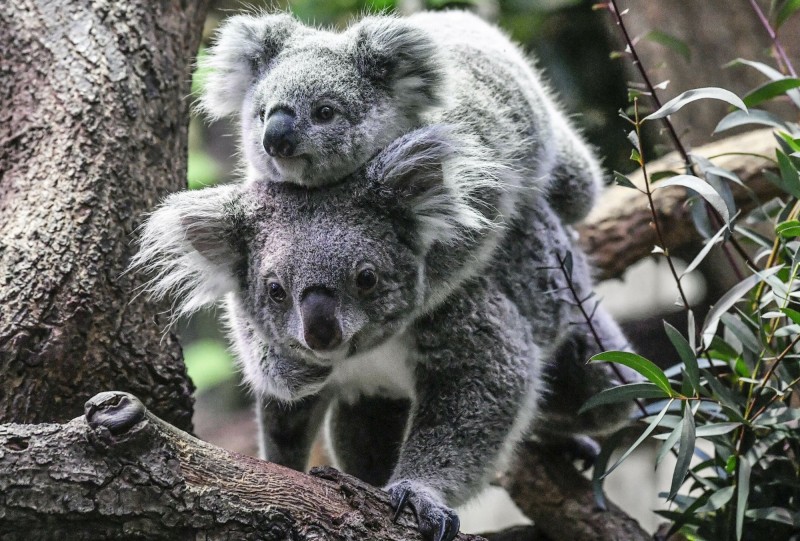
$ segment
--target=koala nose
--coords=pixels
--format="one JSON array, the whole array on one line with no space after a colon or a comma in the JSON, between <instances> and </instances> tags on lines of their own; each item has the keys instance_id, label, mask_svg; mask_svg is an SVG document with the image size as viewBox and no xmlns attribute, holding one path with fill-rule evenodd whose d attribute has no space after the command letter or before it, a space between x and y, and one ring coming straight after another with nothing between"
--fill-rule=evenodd
<instances>
[{"instance_id":1,"label":"koala nose","mask_svg":"<svg viewBox=\"0 0 800 541\"><path fill-rule=\"evenodd\" d=\"M305 294L300 303L304 332L304 339L309 348L316 351L322 351L334 349L342 342L341 330L336 315L336 300L330 292L324 289L314 289Z\"/></svg>"},{"instance_id":2,"label":"koala nose","mask_svg":"<svg viewBox=\"0 0 800 541\"><path fill-rule=\"evenodd\" d=\"M297 146L297 134L294 128L294 122L295 118L293 114L284 110L279 109L271 114L268 118L265 126L263 140L263 145L267 153L273 157L277 156L286 158L293 155Z\"/></svg>"}]
</instances>

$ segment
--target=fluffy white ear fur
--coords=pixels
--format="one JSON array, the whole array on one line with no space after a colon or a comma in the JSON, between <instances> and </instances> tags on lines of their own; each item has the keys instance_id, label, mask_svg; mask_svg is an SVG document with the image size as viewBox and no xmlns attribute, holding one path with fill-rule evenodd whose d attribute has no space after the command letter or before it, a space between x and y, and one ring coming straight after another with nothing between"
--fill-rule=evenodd
<instances>
[{"instance_id":1,"label":"fluffy white ear fur","mask_svg":"<svg viewBox=\"0 0 800 541\"><path fill-rule=\"evenodd\" d=\"M286 41L300 24L290 15L284 14L236 15L225 20L217 32L215 42L206 55L199 63L200 69L208 69L208 74L205 80L203 94L198 104L198 108L212 119L238 114L242 107L242 103L248 91L272 59L280 52Z\"/></svg>"},{"instance_id":2,"label":"fluffy white ear fur","mask_svg":"<svg viewBox=\"0 0 800 541\"><path fill-rule=\"evenodd\" d=\"M169 196L157 210L151 214L142 228L139 241L140 249L132 260L130 268L148 273L151 277L144 287L156 300L169 296L174 299L172 317L190 314L202 307L211 304L236 287L234 274L236 265L244 255L230 244L234 237L234 224L241 221L237 215L246 212L240 201L240 185L227 185L200 190L180 192Z\"/></svg>"},{"instance_id":3,"label":"fluffy white ear fur","mask_svg":"<svg viewBox=\"0 0 800 541\"><path fill-rule=\"evenodd\" d=\"M425 31L400 18L387 16L365 18L347 31L354 35L353 41L356 66L363 77L390 82L394 99L393 107L418 113L427 108L440 104L445 72L440 60L436 44Z\"/></svg>"},{"instance_id":4,"label":"fluffy white ear fur","mask_svg":"<svg viewBox=\"0 0 800 541\"><path fill-rule=\"evenodd\" d=\"M367 173L368 177L391 189L401 198L408 202L419 224L422 244L426 248L437 242L450 244L488 228L496 227L497 223L486 216L490 209L484 208L480 201L487 191L504 190L512 170L488 155L484 145L465 134L457 134L448 126L432 125L411 132L395 140L370 163Z\"/></svg>"}]
</instances>

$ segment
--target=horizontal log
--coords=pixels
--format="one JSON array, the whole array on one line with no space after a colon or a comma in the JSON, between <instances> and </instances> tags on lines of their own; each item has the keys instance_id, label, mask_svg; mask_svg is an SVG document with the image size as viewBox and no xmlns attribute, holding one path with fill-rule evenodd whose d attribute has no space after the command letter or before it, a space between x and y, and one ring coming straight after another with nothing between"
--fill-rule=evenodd
<instances>
[{"instance_id":1,"label":"horizontal log","mask_svg":"<svg viewBox=\"0 0 800 541\"><path fill-rule=\"evenodd\" d=\"M139 400L124 392L101 393L86 403L86 414L65 424L0 424L0 539L165 539L358 540L420 541L413 512L406 510L394 524L387 494L333 468L318 468L308 475L205 443L170 425L146 411ZM457 539L478 541L480 537L460 534Z\"/></svg>"}]
</instances>

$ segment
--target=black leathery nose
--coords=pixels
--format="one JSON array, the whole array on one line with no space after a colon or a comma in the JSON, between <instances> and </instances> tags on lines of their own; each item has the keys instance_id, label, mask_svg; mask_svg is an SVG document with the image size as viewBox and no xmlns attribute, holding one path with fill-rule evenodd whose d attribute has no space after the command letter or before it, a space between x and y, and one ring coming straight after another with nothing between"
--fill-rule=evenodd
<instances>
[{"instance_id":1,"label":"black leathery nose","mask_svg":"<svg viewBox=\"0 0 800 541\"><path fill-rule=\"evenodd\" d=\"M264 130L263 143L266 152L273 157L291 157L296 150L298 139L295 127L295 118L293 114L284 110L279 109L271 114L267 119Z\"/></svg>"},{"instance_id":2,"label":"black leathery nose","mask_svg":"<svg viewBox=\"0 0 800 541\"><path fill-rule=\"evenodd\" d=\"M325 289L315 289L305 294L301 301L301 310L304 332L304 338L309 348L318 351L330 350L340 345L342 340L341 329L336 314L336 298Z\"/></svg>"}]
</instances>

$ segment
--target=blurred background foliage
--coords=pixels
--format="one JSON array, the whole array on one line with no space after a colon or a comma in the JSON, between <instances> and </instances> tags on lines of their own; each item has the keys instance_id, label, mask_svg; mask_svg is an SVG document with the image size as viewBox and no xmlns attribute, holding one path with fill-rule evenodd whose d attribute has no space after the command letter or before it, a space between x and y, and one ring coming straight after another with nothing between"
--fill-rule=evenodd
<instances>
[{"instance_id":1,"label":"blurred background foliage","mask_svg":"<svg viewBox=\"0 0 800 541\"><path fill-rule=\"evenodd\" d=\"M216 2L206 24L203 43L197 56L203 56L216 27L227 15L245 10L289 11L306 24L342 29L362 14L386 11L406 12L422 9L473 9L502 27L536 59L562 103L603 158L607 170L631 171L624 125L617 113L627 105L627 88L623 62L614 59L615 41L604 18L592 10L592 2L580 0L501 0L496 2L432 0L405 1L385 0L290 0L274 2ZM208 124L203 118L193 115L190 126L188 170L188 188L194 189L235 180L237 173L236 128L225 121ZM202 312L181 325L186 365L199 393L236 377L233 362L213 312ZM202 69L193 73L192 94L195 99L201 91L204 77Z\"/></svg>"}]
</instances>

